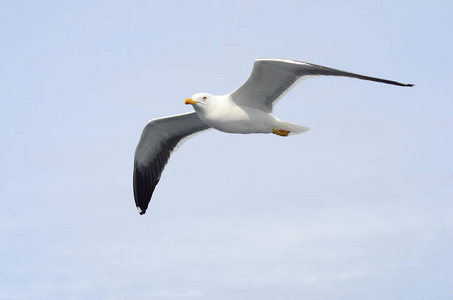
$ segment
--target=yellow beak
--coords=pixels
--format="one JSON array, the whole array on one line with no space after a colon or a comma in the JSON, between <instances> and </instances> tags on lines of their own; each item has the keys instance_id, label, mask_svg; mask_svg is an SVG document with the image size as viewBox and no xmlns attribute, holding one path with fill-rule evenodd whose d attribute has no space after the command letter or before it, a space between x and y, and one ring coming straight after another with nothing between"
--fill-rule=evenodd
<instances>
[{"instance_id":1,"label":"yellow beak","mask_svg":"<svg viewBox=\"0 0 453 300\"><path fill-rule=\"evenodd\" d=\"M193 100L192 98L189 98L185 100L184 103L184 104L188 105L189 104L193 104L191 105L198 103L198 102Z\"/></svg>"}]
</instances>

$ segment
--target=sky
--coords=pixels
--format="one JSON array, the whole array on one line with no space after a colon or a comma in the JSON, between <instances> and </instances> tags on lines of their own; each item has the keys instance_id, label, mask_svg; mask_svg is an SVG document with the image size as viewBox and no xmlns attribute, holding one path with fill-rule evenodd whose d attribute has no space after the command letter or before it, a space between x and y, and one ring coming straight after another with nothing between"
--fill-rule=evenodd
<instances>
[{"instance_id":1,"label":"sky","mask_svg":"<svg viewBox=\"0 0 453 300\"><path fill-rule=\"evenodd\" d=\"M452 299L453 207L453 102L450 90L453 47L451 37L453 5L451 1L166 1L1 1L0 6L0 133L1 139L0 180L0 299L151 299L162 300L249 299L366 300L389 299ZM146 214L140 217L135 207L132 190L133 155L143 127L149 119L192 111L182 102L196 92L226 94L237 88L249 75L255 59L265 57L300 60L370 76L417 84L412 89L347 78L322 77L305 80L282 99L273 112L280 119L312 128L305 134L284 138L273 135L230 135L212 130L187 141L170 159Z\"/></svg>"}]
</instances>

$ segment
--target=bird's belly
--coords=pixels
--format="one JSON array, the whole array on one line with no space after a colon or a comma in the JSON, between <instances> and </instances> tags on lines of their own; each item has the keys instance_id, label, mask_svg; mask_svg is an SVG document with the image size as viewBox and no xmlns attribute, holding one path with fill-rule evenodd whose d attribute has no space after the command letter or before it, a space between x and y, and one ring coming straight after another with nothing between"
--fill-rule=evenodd
<instances>
[{"instance_id":1,"label":"bird's belly","mask_svg":"<svg viewBox=\"0 0 453 300\"><path fill-rule=\"evenodd\" d=\"M248 134L249 133L272 133L272 125L273 117L269 114L265 112L251 109L249 110L240 109L228 114L214 114L206 116L205 117L204 121L213 128L223 132L232 133Z\"/></svg>"}]
</instances>

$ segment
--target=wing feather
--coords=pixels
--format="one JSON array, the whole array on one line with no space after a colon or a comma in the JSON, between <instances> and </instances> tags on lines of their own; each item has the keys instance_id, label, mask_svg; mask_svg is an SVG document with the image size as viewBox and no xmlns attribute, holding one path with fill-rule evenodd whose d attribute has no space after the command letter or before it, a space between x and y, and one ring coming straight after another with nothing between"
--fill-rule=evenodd
<instances>
[{"instance_id":1,"label":"wing feather","mask_svg":"<svg viewBox=\"0 0 453 300\"><path fill-rule=\"evenodd\" d=\"M413 84L409 84L357 74L317 65L299 61L276 59L260 59L256 60L250 77L237 89L230 94L237 105L257 108L267 112L272 112L273 106L279 99L300 81L312 76L335 76L348 77L366 80L401 86L413 86Z\"/></svg>"},{"instance_id":2,"label":"wing feather","mask_svg":"<svg viewBox=\"0 0 453 300\"><path fill-rule=\"evenodd\" d=\"M195 134L210 128L210 126L201 121L196 112L193 112L184 114L162 118L152 120L145 126L135 152L133 180L133 186L135 202L140 214L144 214L148 206L155 188L159 181L164 168L168 161L171 154L182 141Z\"/></svg>"}]
</instances>

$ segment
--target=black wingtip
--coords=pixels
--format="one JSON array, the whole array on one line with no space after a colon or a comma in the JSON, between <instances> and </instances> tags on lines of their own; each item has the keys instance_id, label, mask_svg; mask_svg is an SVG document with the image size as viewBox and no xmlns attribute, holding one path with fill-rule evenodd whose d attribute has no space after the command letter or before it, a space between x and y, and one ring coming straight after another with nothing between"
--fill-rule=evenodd
<instances>
[{"instance_id":1,"label":"black wingtip","mask_svg":"<svg viewBox=\"0 0 453 300\"><path fill-rule=\"evenodd\" d=\"M146 209L143 209L137 206L137 209L140 215L142 215L146 213Z\"/></svg>"}]
</instances>

